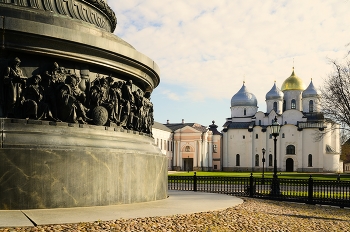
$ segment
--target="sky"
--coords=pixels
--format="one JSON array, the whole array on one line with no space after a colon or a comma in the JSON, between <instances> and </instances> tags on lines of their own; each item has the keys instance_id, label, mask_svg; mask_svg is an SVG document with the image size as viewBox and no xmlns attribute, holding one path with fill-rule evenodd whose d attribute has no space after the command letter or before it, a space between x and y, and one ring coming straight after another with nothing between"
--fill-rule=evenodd
<instances>
[{"instance_id":1,"label":"sky","mask_svg":"<svg viewBox=\"0 0 350 232\"><path fill-rule=\"evenodd\" d=\"M114 34L131 44L137 50L155 61L160 69L160 83L153 92L151 99L154 105L154 117L157 122L164 123L168 120L172 123L179 123L183 119L188 123L193 122L208 126L214 119L220 131L227 118L231 117L230 104L232 96L238 92L244 81L248 90L255 95L258 101L259 111L266 111L265 95L272 87L275 81L277 86L281 88L283 81L291 75L294 65L296 75L301 78L307 88L312 78L315 87L320 88L332 70L330 59L344 62L350 49L350 0L284 0L218 0L212 1L190 0L106 0L116 14L118 23Z\"/></svg>"}]
</instances>

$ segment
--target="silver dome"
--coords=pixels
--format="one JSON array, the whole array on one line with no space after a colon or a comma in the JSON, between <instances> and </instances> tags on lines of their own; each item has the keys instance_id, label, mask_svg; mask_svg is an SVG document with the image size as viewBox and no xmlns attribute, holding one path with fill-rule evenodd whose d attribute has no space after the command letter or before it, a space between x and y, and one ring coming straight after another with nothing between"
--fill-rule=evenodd
<instances>
[{"instance_id":1,"label":"silver dome","mask_svg":"<svg viewBox=\"0 0 350 232\"><path fill-rule=\"evenodd\" d=\"M231 106L253 106L257 107L257 100L254 94L253 94L249 92L248 91L245 85L243 83L243 85L239 91L232 97L231 102Z\"/></svg>"},{"instance_id":2,"label":"silver dome","mask_svg":"<svg viewBox=\"0 0 350 232\"><path fill-rule=\"evenodd\" d=\"M276 86L276 83L274 83L274 85L270 91L266 94L266 100L283 100L283 94L281 90Z\"/></svg>"},{"instance_id":3,"label":"silver dome","mask_svg":"<svg viewBox=\"0 0 350 232\"><path fill-rule=\"evenodd\" d=\"M313 84L312 79L308 87L306 87L308 88L304 90L302 94L302 98L316 97L320 96L319 95L316 89Z\"/></svg>"}]
</instances>

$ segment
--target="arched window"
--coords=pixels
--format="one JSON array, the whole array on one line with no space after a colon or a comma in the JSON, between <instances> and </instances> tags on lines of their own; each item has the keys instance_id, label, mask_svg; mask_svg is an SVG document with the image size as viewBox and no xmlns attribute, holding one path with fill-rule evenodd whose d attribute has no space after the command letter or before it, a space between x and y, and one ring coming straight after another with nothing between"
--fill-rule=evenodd
<instances>
[{"instance_id":1,"label":"arched window","mask_svg":"<svg viewBox=\"0 0 350 232\"><path fill-rule=\"evenodd\" d=\"M268 166L272 166L272 162L273 158L272 160L272 154L269 154L269 159Z\"/></svg>"},{"instance_id":2,"label":"arched window","mask_svg":"<svg viewBox=\"0 0 350 232\"><path fill-rule=\"evenodd\" d=\"M256 134L256 139L258 139L258 134Z\"/></svg>"},{"instance_id":3,"label":"arched window","mask_svg":"<svg viewBox=\"0 0 350 232\"><path fill-rule=\"evenodd\" d=\"M272 134L270 134L269 137L269 139L272 139Z\"/></svg>"},{"instance_id":4,"label":"arched window","mask_svg":"<svg viewBox=\"0 0 350 232\"><path fill-rule=\"evenodd\" d=\"M244 109L244 115L246 115L246 109Z\"/></svg>"},{"instance_id":5,"label":"arched window","mask_svg":"<svg viewBox=\"0 0 350 232\"><path fill-rule=\"evenodd\" d=\"M282 134L282 138L285 138L285 134L283 132Z\"/></svg>"},{"instance_id":6,"label":"arched window","mask_svg":"<svg viewBox=\"0 0 350 232\"><path fill-rule=\"evenodd\" d=\"M308 167L312 167L312 154L309 154L308 157Z\"/></svg>"},{"instance_id":7,"label":"arched window","mask_svg":"<svg viewBox=\"0 0 350 232\"><path fill-rule=\"evenodd\" d=\"M240 166L240 156L238 153L236 156L236 166Z\"/></svg>"},{"instance_id":8,"label":"arched window","mask_svg":"<svg viewBox=\"0 0 350 232\"><path fill-rule=\"evenodd\" d=\"M243 135L243 139L245 139L245 135Z\"/></svg>"},{"instance_id":9,"label":"arched window","mask_svg":"<svg viewBox=\"0 0 350 232\"><path fill-rule=\"evenodd\" d=\"M255 166L259 166L259 156L257 153L255 156Z\"/></svg>"},{"instance_id":10,"label":"arched window","mask_svg":"<svg viewBox=\"0 0 350 232\"><path fill-rule=\"evenodd\" d=\"M259 120L259 126L261 126L261 120Z\"/></svg>"},{"instance_id":11,"label":"arched window","mask_svg":"<svg viewBox=\"0 0 350 232\"><path fill-rule=\"evenodd\" d=\"M276 113L277 111L277 102L274 102L273 105L273 109Z\"/></svg>"},{"instance_id":12,"label":"arched window","mask_svg":"<svg viewBox=\"0 0 350 232\"><path fill-rule=\"evenodd\" d=\"M215 143L213 146L213 152L216 153L217 153L217 145Z\"/></svg>"},{"instance_id":13,"label":"arched window","mask_svg":"<svg viewBox=\"0 0 350 232\"><path fill-rule=\"evenodd\" d=\"M291 109L296 109L296 101L297 100L293 99L291 101Z\"/></svg>"},{"instance_id":14,"label":"arched window","mask_svg":"<svg viewBox=\"0 0 350 232\"><path fill-rule=\"evenodd\" d=\"M309 103L309 112L313 112L314 110L314 104L313 100L310 100Z\"/></svg>"},{"instance_id":15,"label":"arched window","mask_svg":"<svg viewBox=\"0 0 350 232\"><path fill-rule=\"evenodd\" d=\"M284 99L283 104L283 111L286 111L286 101Z\"/></svg>"},{"instance_id":16,"label":"arched window","mask_svg":"<svg viewBox=\"0 0 350 232\"><path fill-rule=\"evenodd\" d=\"M288 145L286 149L286 154L295 154L295 146L293 145Z\"/></svg>"},{"instance_id":17,"label":"arched window","mask_svg":"<svg viewBox=\"0 0 350 232\"><path fill-rule=\"evenodd\" d=\"M185 152L190 152L190 146L186 146L185 148Z\"/></svg>"}]
</instances>

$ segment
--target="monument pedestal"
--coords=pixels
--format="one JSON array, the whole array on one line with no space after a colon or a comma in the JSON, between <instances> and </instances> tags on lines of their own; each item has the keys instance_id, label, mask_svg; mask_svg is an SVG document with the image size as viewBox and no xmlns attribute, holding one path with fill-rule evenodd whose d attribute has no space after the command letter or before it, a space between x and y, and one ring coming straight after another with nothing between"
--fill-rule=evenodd
<instances>
[{"instance_id":1,"label":"monument pedestal","mask_svg":"<svg viewBox=\"0 0 350 232\"><path fill-rule=\"evenodd\" d=\"M15 119L0 119L1 127L0 172L0 209L5 210L56 208L65 207L78 207L124 204L159 200L167 197L167 159L154 144L153 138L138 132L124 130L120 128L86 125Z\"/></svg>"}]
</instances>

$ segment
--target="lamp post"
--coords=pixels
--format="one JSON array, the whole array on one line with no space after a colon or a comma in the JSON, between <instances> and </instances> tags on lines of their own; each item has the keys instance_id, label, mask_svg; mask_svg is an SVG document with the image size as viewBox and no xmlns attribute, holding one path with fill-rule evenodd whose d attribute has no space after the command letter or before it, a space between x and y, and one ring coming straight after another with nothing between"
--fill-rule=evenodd
<instances>
[{"instance_id":1,"label":"lamp post","mask_svg":"<svg viewBox=\"0 0 350 232\"><path fill-rule=\"evenodd\" d=\"M264 167L265 159L264 154L265 156L265 150L266 152L265 148L262 148L263 158L262 157L263 169L262 178L264 182Z\"/></svg>"},{"instance_id":2,"label":"lamp post","mask_svg":"<svg viewBox=\"0 0 350 232\"><path fill-rule=\"evenodd\" d=\"M270 127L271 129L271 133L274 138L274 171L272 183L271 190L271 194L274 195L279 195L280 193L280 189L279 182L277 176L277 165L276 148L277 138L279 135L280 130L281 126L280 125L277 121L277 117L275 115L274 121Z\"/></svg>"}]
</instances>

